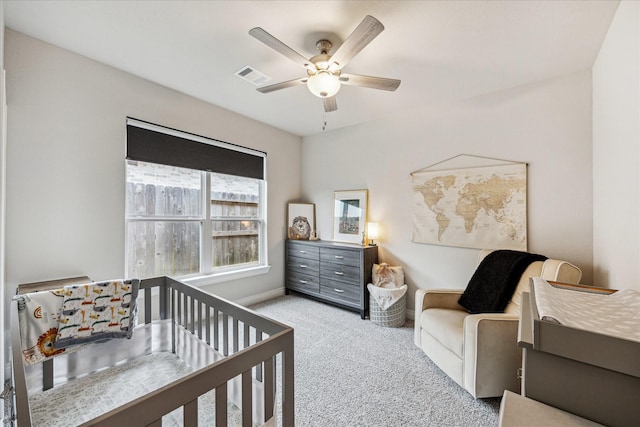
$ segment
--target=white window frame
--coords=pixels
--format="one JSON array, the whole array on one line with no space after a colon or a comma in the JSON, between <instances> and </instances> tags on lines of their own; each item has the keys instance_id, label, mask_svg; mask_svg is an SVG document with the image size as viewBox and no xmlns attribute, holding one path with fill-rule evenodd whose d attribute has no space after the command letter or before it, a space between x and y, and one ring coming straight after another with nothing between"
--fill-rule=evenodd
<instances>
[{"instance_id":1,"label":"white window frame","mask_svg":"<svg viewBox=\"0 0 640 427\"><path fill-rule=\"evenodd\" d=\"M266 180L261 180L259 191L259 213L258 217L251 220L257 220L259 224L259 260L265 260L257 265L245 266L238 266L232 265L224 267L213 267L213 260L212 227L213 220L211 217L211 173L205 173L204 198L205 214L205 218L202 224L202 240L208 239L208 244L204 244L205 242L201 240L201 258L200 260L202 273L196 276L186 276L182 280L189 283L197 285L204 285L223 282L267 273L270 269L267 259L266 241L267 230L266 211L266 189L267 185Z\"/></svg>"}]
</instances>

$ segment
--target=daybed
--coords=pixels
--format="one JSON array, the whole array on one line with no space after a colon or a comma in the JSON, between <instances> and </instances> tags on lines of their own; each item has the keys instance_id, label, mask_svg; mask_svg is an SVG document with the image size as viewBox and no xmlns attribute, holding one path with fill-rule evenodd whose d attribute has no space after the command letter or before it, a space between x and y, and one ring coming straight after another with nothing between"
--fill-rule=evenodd
<instances>
[{"instance_id":1,"label":"daybed","mask_svg":"<svg viewBox=\"0 0 640 427\"><path fill-rule=\"evenodd\" d=\"M518 341L523 350L523 368L522 395L543 403L608 426L638 426L640 422L640 293L633 290L620 291L550 282L545 285L552 287L552 301L562 307L560 316L549 311L548 306L540 311L539 298L533 290L535 282L543 286L545 281L531 279L531 292L523 292ZM581 302L586 299L594 302L588 304ZM577 308L574 300L581 300Z\"/></svg>"},{"instance_id":2,"label":"daybed","mask_svg":"<svg viewBox=\"0 0 640 427\"><path fill-rule=\"evenodd\" d=\"M168 277L160 277L140 281L139 321L130 339L110 339L106 342L84 343L77 351L62 353L41 363L27 366L23 359L18 321L18 299L12 300L11 317L13 372L13 382L15 390L15 415L19 427L42 425L125 426L225 426L230 421L245 426L280 423L286 426L294 426L293 377L293 328L261 316L250 310ZM275 402L280 392L282 402Z\"/></svg>"}]
</instances>

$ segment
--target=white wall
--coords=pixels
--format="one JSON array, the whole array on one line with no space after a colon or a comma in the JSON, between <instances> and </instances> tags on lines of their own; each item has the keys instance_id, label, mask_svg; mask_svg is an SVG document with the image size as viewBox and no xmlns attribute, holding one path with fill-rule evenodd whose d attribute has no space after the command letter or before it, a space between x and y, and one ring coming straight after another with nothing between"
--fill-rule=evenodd
<instances>
[{"instance_id":1,"label":"white wall","mask_svg":"<svg viewBox=\"0 0 640 427\"><path fill-rule=\"evenodd\" d=\"M316 220L321 239L331 239L333 190L369 189L369 220L379 222L384 228L380 246L381 261L404 266L409 287L409 308L413 308L413 298L416 288L465 287L474 270L479 250L411 243L411 172L460 154L470 154L528 163L528 242L530 251L573 262L583 270L583 283L592 283L592 186L591 115L591 73L585 71L560 78L444 105L426 106L381 120L305 138L303 144L302 171L304 199L317 204Z\"/></svg>"},{"instance_id":2,"label":"white wall","mask_svg":"<svg viewBox=\"0 0 640 427\"><path fill-rule=\"evenodd\" d=\"M619 6L593 68L593 147L594 247L594 283L619 289L630 288L640 290L640 3L633 1L622 1Z\"/></svg>"},{"instance_id":3,"label":"white wall","mask_svg":"<svg viewBox=\"0 0 640 427\"><path fill-rule=\"evenodd\" d=\"M4 89L4 83L0 82L1 89L0 90L0 307L4 307L0 315L0 342L3 343L3 349L0 355L0 387L4 388L5 379L10 378L9 350L10 338L8 332L5 336L5 326L9 324L9 314L5 304L11 294L5 286L5 237L6 229L5 225L6 197L6 153L5 124L3 118L5 116L6 110L3 99ZM0 1L0 74L4 69L4 3ZM0 420L3 416L3 411L0 411Z\"/></svg>"},{"instance_id":4,"label":"white wall","mask_svg":"<svg viewBox=\"0 0 640 427\"><path fill-rule=\"evenodd\" d=\"M82 275L99 281L124 275L125 118L129 116L267 152L269 195L268 216L269 260L272 267L269 274L207 287L225 297L237 300L264 294L282 293L284 277L284 249L286 202L299 196L301 142L300 138L53 46L7 29L5 53L9 107L7 161L7 287L14 288L19 283Z\"/></svg>"}]
</instances>

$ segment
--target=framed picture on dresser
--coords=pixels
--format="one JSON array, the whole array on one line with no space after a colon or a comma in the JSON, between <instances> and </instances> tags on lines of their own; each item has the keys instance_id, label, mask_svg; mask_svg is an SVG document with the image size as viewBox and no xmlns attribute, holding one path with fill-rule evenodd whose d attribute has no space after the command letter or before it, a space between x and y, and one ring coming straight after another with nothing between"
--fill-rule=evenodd
<instances>
[{"instance_id":1,"label":"framed picture on dresser","mask_svg":"<svg viewBox=\"0 0 640 427\"><path fill-rule=\"evenodd\" d=\"M309 240L315 232L315 205L311 203L288 203L288 219L287 221L288 239L295 240Z\"/></svg>"},{"instance_id":2,"label":"framed picture on dresser","mask_svg":"<svg viewBox=\"0 0 640 427\"><path fill-rule=\"evenodd\" d=\"M368 190L360 190L334 191L333 241L338 241L361 244L364 240L365 236L365 229L367 218Z\"/></svg>"}]
</instances>

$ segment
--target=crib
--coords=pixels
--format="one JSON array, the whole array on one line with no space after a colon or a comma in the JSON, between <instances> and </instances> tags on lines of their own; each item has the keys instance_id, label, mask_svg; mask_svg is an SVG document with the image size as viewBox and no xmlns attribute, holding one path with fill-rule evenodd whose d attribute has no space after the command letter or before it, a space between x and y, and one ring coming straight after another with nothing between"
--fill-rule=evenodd
<instances>
[{"instance_id":1,"label":"crib","mask_svg":"<svg viewBox=\"0 0 640 427\"><path fill-rule=\"evenodd\" d=\"M20 427L65 425L98 426L219 426L294 425L294 341L292 328L262 316L246 308L169 277L159 277L140 281L138 299L138 322L130 339L112 339L106 352L104 343L87 343L74 352L61 354L37 364L27 365L23 361L18 320L18 303L12 300L11 321L14 405L9 416Z\"/></svg>"}]
</instances>

